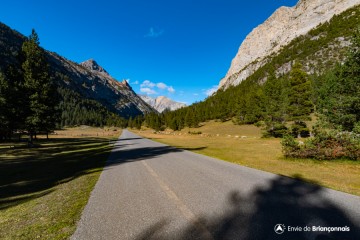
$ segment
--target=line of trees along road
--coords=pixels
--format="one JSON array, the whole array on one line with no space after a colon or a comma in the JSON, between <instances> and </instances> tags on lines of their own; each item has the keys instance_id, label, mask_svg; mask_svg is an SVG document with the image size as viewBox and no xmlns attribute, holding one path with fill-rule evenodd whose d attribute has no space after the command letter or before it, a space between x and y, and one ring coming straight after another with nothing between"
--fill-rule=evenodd
<instances>
[{"instance_id":1,"label":"line of trees along road","mask_svg":"<svg viewBox=\"0 0 360 240\"><path fill-rule=\"evenodd\" d=\"M18 55L18 58L21 63L21 68L14 65L8 66L4 72L0 73L0 139L10 139L12 135L15 131L19 133L27 133L31 143L38 132L44 132L48 133L55 128L57 120L59 116L59 112L57 108L59 102L59 98L56 86L51 78L49 74L49 67L45 57L44 51L39 45L39 38L34 29L31 34L22 45L21 51Z\"/></svg>"},{"instance_id":2,"label":"line of trees along road","mask_svg":"<svg viewBox=\"0 0 360 240\"><path fill-rule=\"evenodd\" d=\"M308 120L310 115L314 109L314 104L311 98L313 93L312 84L310 78L302 69L302 65L296 61L289 75L276 77L274 71L271 72L266 82L262 84L251 81L244 81L238 86L230 88L226 90L220 90L214 95L201 102L197 103L185 108L170 112L166 112L160 115L154 114L145 115L144 124L157 130L168 127L174 130L180 130L185 127L198 127L200 123L208 120L217 119L224 121L231 119L237 124L255 124L261 121L266 123L269 129L273 128L278 124L283 124L288 120L301 121Z\"/></svg>"}]
</instances>

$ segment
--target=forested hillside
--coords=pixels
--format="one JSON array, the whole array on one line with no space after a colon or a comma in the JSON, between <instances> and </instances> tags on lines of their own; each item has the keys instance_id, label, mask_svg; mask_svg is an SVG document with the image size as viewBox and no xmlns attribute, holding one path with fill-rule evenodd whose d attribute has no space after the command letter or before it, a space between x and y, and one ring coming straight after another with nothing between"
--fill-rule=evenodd
<instances>
[{"instance_id":1,"label":"forested hillside","mask_svg":"<svg viewBox=\"0 0 360 240\"><path fill-rule=\"evenodd\" d=\"M256 124L266 126L270 135L277 135L282 136L281 132L284 130L284 122L292 120L302 121L308 119L310 113L317 109L320 94L320 90L337 65L342 64L347 58L352 39L359 25L360 5L333 17L330 21L318 26L306 35L297 38L275 55L269 57L266 64L237 86L232 86L225 90L220 89L212 96L203 101L179 110L161 115L150 114L146 118L146 123L156 129L167 127L177 130L186 126L195 127L201 122L213 119L219 119L223 121L232 119L236 124ZM301 122L297 131L306 130ZM299 97L303 100L300 104L295 101Z\"/></svg>"},{"instance_id":2,"label":"forested hillside","mask_svg":"<svg viewBox=\"0 0 360 240\"><path fill-rule=\"evenodd\" d=\"M94 100L83 98L80 94L66 88L58 88L62 100L59 104L59 108L61 113L61 117L59 121L60 126L75 126L80 125L99 126L101 127L105 125L110 126L115 126L126 127L127 123L127 119L119 117L116 113L111 112L98 102Z\"/></svg>"},{"instance_id":3,"label":"forested hillside","mask_svg":"<svg viewBox=\"0 0 360 240\"><path fill-rule=\"evenodd\" d=\"M31 71L40 71L47 80L55 89L45 102L52 102L56 110L52 115L51 120L53 127L43 130L48 131L56 126L58 127L84 124L94 126L101 126L109 124L119 126L126 126L127 122L125 119L131 117L154 111L151 107L144 102L141 98L137 96L126 82L119 82L114 79L108 74L101 72L94 71L78 64L68 60L55 53L49 52L41 48L39 40L36 33L36 40L33 47L38 52L38 56L27 55L24 45L31 37L27 38L4 24L0 23L0 73L2 84L0 88L0 94L2 109L1 115L2 123L0 136L8 138L12 132L31 131L24 129L24 124L15 123L19 120L25 121L30 102L29 93L31 87L40 94L45 95L39 91L46 91L46 82L38 83L34 80L29 80L26 84L26 70L32 75ZM26 62L31 59L34 63L26 67ZM39 64L43 69L36 69ZM41 62L36 62L37 60L32 58L37 58ZM20 111L24 108L23 112Z\"/></svg>"}]
</instances>

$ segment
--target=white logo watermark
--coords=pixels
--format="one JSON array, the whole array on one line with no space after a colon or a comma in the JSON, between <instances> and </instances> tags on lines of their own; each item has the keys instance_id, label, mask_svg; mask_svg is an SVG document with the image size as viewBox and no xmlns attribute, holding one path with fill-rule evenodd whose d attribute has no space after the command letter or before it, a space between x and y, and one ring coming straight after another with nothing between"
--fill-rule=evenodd
<instances>
[{"instance_id":1,"label":"white logo watermark","mask_svg":"<svg viewBox=\"0 0 360 240\"><path fill-rule=\"evenodd\" d=\"M274 228L275 233L279 234L283 234L285 230L285 225L283 224L276 224Z\"/></svg>"},{"instance_id":2,"label":"white logo watermark","mask_svg":"<svg viewBox=\"0 0 360 240\"><path fill-rule=\"evenodd\" d=\"M313 226L303 226L305 227L297 226L287 226L287 227L283 224L276 224L274 228L275 233L279 234L283 234L285 231L290 232L303 232L301 231L308 232L329 232L327 233L336 232L348 232L350 231L350 227L346 226L340 227L333 227Z\"/></svg>"}]
</instances>

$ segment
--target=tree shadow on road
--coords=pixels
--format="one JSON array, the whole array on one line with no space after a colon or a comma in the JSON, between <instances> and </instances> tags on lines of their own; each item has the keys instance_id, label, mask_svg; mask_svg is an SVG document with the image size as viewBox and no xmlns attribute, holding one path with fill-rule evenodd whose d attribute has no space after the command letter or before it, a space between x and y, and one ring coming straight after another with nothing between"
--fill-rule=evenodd
<instances>
[{"instance_id":1,"label":"tree shadow on road","mask_svg":"<svg viewBox=\"0 0 360 240\"><path fill-rule=\"evenodd\" d=\"M62 138L46 140L44 139L38 140L36 148L28 148L25 144L17 145L12 148L0 148L0 210L15 206L29 200L43 196L53 191L53 187L59 184L67 182L79 177L96 171L100 171L105 164L106 160L108 166L122 164L128 162L154 158L160 155L176 152L180 152L184 150L168 146L164 146L137 148L126 148L134 144L133 141L141 138L136 137L134 138L120 139L120 141L109 140L100 138Z\"/></svg>"},{"instance_id":2,"label":"tree shadow on road","mask_svg":"<svg viewBox=\"0 0 360 240\"><path fill-rule=\"evenodd\" d=\"M153 147L143 147L123 148L130 144L125 144L120 141L115 145L109 158L108 165L109 166L116 164L122 164L127 162L131 162L143 160L149 160L156 157L167 154L183 152L186 150L201 150L207 148L205 147L191 148L187 148L183 149L170 146L166 145L157 145ZM138 139L140 138L128 138L125 140L129 141Z\"/></svg>"},{"instance_id":3,"label":"tree shadow on road","mask_svg":"<svg viewBox=\"0 0 360 240\"><path fill-rule=\"evenodd\" d=\"M180 233L173 236L166 235L166 222L161 221L145 230L144 233L139 235L137 240L152 239L162 240L169 239L179 240L194 239L201 239L228 240L239 239L243 240L294 239L324 240L343 239L351 239L356 240L360 239L359 220L349 218L345 212L329 200L324 197L325 190L318 186L302 182L295 179L280 176L272 180L270 186L266 188L260 187L256 189L248 196L242 196L236 190L228 194L228 202L224 204L225 211L217 216L199 216L198 219L211 234L211 238L205 237L194 224L190 224ZM276 224L284 224L286 229L290 226L294 227L298 226L304 228L305 226L338 227L350 227L350 232L302 231L292 232L286 231L282 234L275 233L274 228Z\"/></svg>"},{"instance_id":4,"label":"tree shadow on road","mask_svg":"<svg viewBox=\"0 0 360 240\"><path fill-rule=\"evenodd\" d=\"M148 147L135 148L127 149L122 149L123 145L119 147L115 147L111 154L109 158L108 165L119 164L143 160L149 160L158 156L170 153L175 153L182 152L183 150L168 146Z\"/></svg>"}]
</instances>

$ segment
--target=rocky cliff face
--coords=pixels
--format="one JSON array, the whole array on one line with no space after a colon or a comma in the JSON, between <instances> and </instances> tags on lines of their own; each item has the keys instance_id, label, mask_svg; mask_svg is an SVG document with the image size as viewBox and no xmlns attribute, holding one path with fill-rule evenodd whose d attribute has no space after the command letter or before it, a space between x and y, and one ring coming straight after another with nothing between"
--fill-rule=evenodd
<instances>
[{"instance_id":1,"label":"rocky cliff face","mask_svg":"<svg viewBox=\"0 0 360 240\"><path fill-rule=\"evenodd\" d=\"M165 97L166 96L160 96L156 98L154 98L144 95L140 95L141 98L148 104L161 113L162 112L166 109L171 109L169 110L173 111L186 106L186 104L177 102Z\"/></svg>"},{"instance_id":2,"label":"rocky cliff face","mask_svg":"<svg viewBox=\"0 0 360 240\"><path fill-rule=\"evenodd\" d=\"M129 84L125 81L120 82L111 77L109 73L104 68L97 64L95 60L91 59L80 64L71 61L53 52L46 51L46 55L49 65L50 75L60 87L64 87L76 92L86 99L93 99L100 103L111 111L117 113L121 116L126 117L134 116L156 111L143 101L132 89ZM0 23L0 70L4 71L9 65L12 65L21 68L18 55L21 50L21 46L26 37L13 30L4 24Z\"/></svg>"},{"instance_id":3,"label":"rocky cliff face","mask_svg":"<svg viewBox=\"0 0 360 240\"><path fill-rule=\"evenodd\" d=\"M282 7L275 11L271 17L252 31L245 39L242 43L236 55L232 61L230 68L225 77L219 82L219 88L227 88L232 85L238 85L241 81L245 79L266 63L266 58L272 54L277 52L284 46L290 43L294 38L307 33L318 25L331 19L336 14L338 14L356 5L360 4L360 0L300 0L295 7Z\"/></svg>"},{"instance_id":4,"label":"rocky cliff face","mask_svg":"<svg viewBox=\"0 0 360 240\"><path fill-rule=\"evenodd\" d=\"M85 61L79 64L86 68L90 70L91 72L101 74L105 76L110 76L108 72L102 67L93 59L88 59L90 60Z\"/></svg>"}]
</instances>

